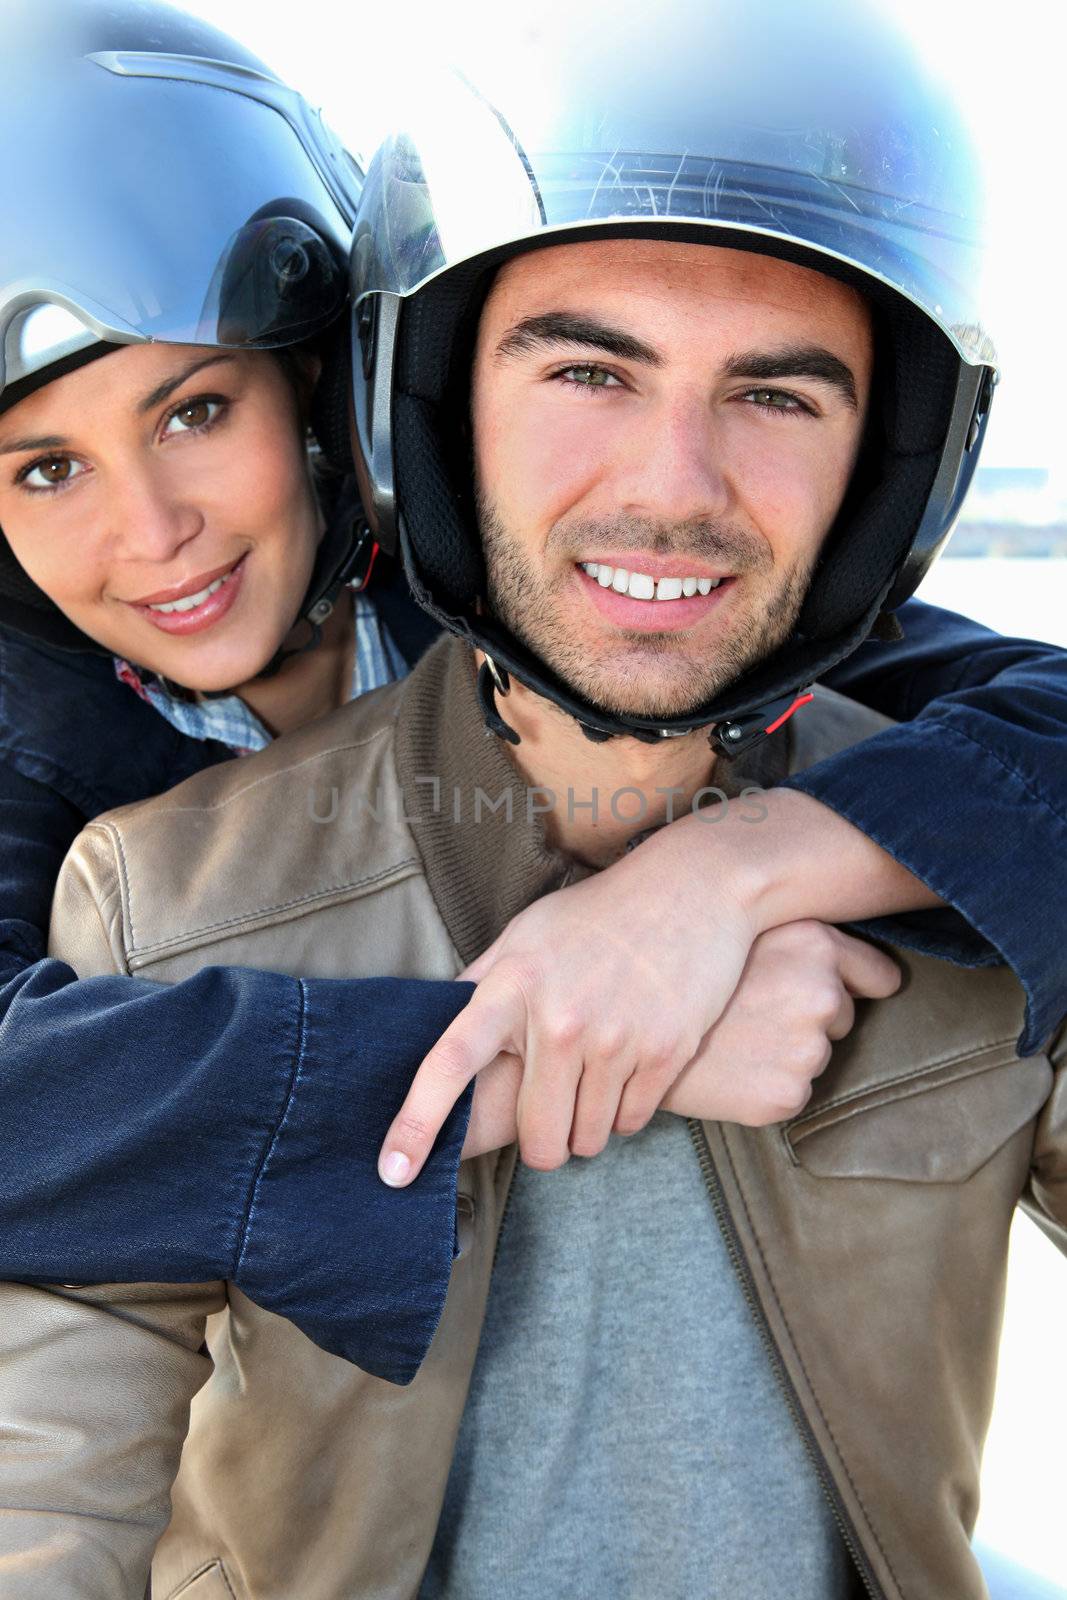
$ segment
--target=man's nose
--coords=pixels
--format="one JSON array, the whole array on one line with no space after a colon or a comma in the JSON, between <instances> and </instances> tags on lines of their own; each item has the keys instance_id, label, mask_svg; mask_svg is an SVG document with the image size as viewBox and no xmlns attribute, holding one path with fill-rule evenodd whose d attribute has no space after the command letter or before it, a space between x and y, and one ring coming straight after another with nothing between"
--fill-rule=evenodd
<instances>
[{"instance_id":1,"label":"man's nose","mask_svg":"<svg viewBox=\"0 0 1067 1600\"><path fill-rule=\"evenodd\" d=\"M616 485L622 509L633 514L670 522L725 516L730 510L733 494L720 428L705 396L691 395L663 400L648 409L618 460Z\"/></svg>"},{"instance_id":2,"label":"man's nose","mask_svg":"<svg viewBox=\"0 0 1067 1600\"><path fill-rule=\"evenodd\" d=\"M204 518L193 496L171 472L161 469L157 463L129 464L113 481L110 514L113 550L122 560L161 563L167 562L203 529Z\"/></svg>"}]
</instances>

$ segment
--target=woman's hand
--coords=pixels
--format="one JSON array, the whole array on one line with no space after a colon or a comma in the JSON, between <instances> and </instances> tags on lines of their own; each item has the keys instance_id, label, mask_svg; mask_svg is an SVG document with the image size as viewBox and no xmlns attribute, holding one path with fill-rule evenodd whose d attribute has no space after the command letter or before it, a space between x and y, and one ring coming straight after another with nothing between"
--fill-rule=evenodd
<instances>
[{"instance_id":1,"label":"woman's hand","mask_svg":"<svg viewBox=\"0 0 1067 1600\"><path fill-rule=\"evenodd\" d=\"M833 1043L844 1038L854 1025L856 998L886 998L900 986L900 972L895 962L877 948L825 924L805 920L767 931L755 940L737 988L718 1023L706 1034L697 1052L667 1092L661 1107L681 1115L759 1127L796 1117L810 1099L814 1082L830 1061ZM464 1156L477 1155L515 1140L522 1064L514 1055L501 1056L478 1075ZM607 1132L598 1148L571 1152L593 1156L607 1141Z\"/></svg>"},{"instance_id":2,"label":"woman's hand","mask_svg":"<svg viewBox=\"0 0 1067 1600\"><path fill-rule=\"evenodd\" d=\"M660 1104L728 1006L759 933L803 918L831 922L911 910L938 903L929 890L862 833L820 803L793 791L775 789L764 796L765 820L749 823L737 814L716 825L690 816L660 830L613 867L527 907L463 976L479 983L473 998L424 1061L382 1147L381 1176L396 1186L410 1181L421 1167L449 1111L471 1078L503 1053L524 1063L516 1118L521 1154L526 1164L546 1170L602 1148L610 1131L636 1132ZM826 970L813 955L810 980L797 973L796 983L813 982Z\"/></svg>"},{"instance_id":3,"label":"woman's hand","mask_svg":"<svg viewBox=\"0 0 1067 1600\"><path fill-rule=\"evenodd\" d=\"M710 1030L693 1061L680 1074L663 1100L663 1108L684 1116L760 1127L797 1117L811 1097L814 1081L830 1062L833 1044L847 1036L855 1021L855 999L884 999L898 990L902 976L896 963L878 948L824 923L799 921L766 931L754 942L740 982L718 1023Z\"/></svg>"}]
</instances>

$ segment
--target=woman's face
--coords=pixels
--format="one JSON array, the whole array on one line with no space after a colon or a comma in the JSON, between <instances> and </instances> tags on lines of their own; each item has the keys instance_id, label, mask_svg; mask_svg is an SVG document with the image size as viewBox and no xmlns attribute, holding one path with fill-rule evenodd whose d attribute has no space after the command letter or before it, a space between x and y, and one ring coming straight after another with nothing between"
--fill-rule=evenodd
<instances>
[{"instance_id":1,"label":"woman's face","mask_svg":"<svg viewBox=\"0 0 1067 1600\"><path fill-rule=\"evenodd\" d=\"M310 480L297 399L280 363L269 354L190 346L140 345L117 351L47 385L0 415L0 526L22 568L78 628L111 651L195 690L227 690L248 681L269 661L292 626L309 581L322 524Z\"/></svg>"}]
</instances>

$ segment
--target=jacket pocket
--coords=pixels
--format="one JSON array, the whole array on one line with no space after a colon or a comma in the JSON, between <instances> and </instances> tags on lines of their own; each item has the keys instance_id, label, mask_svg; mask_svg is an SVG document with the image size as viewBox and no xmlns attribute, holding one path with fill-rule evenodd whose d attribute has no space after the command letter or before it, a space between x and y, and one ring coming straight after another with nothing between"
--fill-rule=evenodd
<instances>
[{"instance_id":1,"label":"jacket pocket","mask_svg":"<svg viewBox=\"0 0 1067 1600\"><path fill-rule=\"evenodd\" d=\"M236 1600L235 1592L230 1584L220 1559L202 1568L169 1592L165 1600Z\"/></svg>"},{"instance_id":2,"label":"jacket pocket","mask_svg":"<svg viewBox=\"0 0 1067 1600\"><path fill-rule=\"evenodd\" d=\"M934 1183L962 1183L971 1177L1017 1132L1035 1117L1051 1091L1054 1071L1045 1055L1017 1059L1010 1044L1005 1042L965 1056L938 1063L828 1101L784 1126L782 1133L792 1162L819 1177L869 1178Z\"/></svg>"}]
</instances>

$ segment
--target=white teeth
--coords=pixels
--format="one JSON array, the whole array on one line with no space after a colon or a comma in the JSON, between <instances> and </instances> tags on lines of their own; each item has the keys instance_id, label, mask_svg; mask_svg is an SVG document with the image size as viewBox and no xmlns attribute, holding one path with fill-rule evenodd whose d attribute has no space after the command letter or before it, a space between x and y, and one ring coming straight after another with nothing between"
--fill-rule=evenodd
<instances>
[{"instance_id":1,"label":"white teeth","mask_svg":"<svg viewBox=\"0 0 1067 1600\"><path fill-rule=\"evenodd\" d=\"M632 573L623 568L615 568L603 562L581 562L581 568L603 588L611 587L615 592L643 600L671 601L697 594L706 595L723 580L703 577L663 578L657 580L648 574Z\"/></svg>"},{"instance_id":2,"label":"white teeth","mask_svg":"<svg viewBox=\"0 0 1067 1600\"><path fill-rule=\"evenodd\" d=\"M198 593L171 602L152 604L148 608L163 614L186 612L200 606L225 583L231 574L227 573L214 581Z\"/></svg>"}]
</instances>

